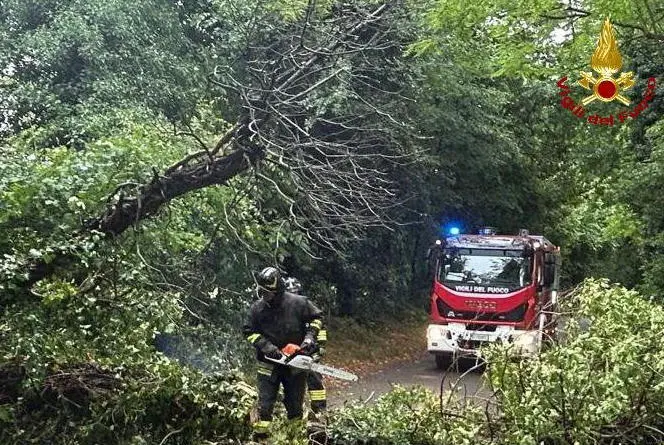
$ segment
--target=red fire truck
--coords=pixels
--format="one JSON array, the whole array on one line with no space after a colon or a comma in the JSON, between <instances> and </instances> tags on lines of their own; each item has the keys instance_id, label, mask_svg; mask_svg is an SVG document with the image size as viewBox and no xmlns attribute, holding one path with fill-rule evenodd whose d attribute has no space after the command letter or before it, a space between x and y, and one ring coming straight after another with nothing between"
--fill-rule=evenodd
<instances>
[{"instance_id":1,"label":"red fire truck","mask_svg":"<svg viewBox=\"0 0 664 445\"><path fill-rule=\"evenodd\" d=\"M560 262L560 250L544 237L531 235L523 228L518 235L497 235L494 228L484 228L476 235L456 234L437 241L430 250L429 257L433 280L431 296L430 324L427 331L428 351L435 355L438 368L447 368L457 357L466 356L479 357L481 345L494 342L508 343L520 355L532 356L538 354L544 339L552 337L555 333Z\"/></svg>"}]
</instances>

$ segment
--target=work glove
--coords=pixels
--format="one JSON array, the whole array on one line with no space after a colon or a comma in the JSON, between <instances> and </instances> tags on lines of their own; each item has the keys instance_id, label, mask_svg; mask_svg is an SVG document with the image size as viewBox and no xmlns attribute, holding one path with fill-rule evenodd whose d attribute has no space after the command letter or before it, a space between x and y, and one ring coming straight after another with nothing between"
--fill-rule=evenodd
<instances>
[{"instance_id":1,"label":"work glove","mask_svg":"<svg viewBox=\"0 0 664 445\"><path fill-rule=\"evenodd\" d=\"M267 358L278 360L282 358L282 352L274 345L270 343L265 346L262 350L263 355Z\"/></svg>"},{"instance_id":2,"label":"work glove","mask_svg":"<svg viewBox=\"0 0 664 445\"><path fill-rule=\"evenodd\" d=\"M300 346L300 350L302 354L307 355L312 355L317 350L317 346L314 340L310 339L311 338L306 338L302 344Z\"/></svg>"}]
</instances>

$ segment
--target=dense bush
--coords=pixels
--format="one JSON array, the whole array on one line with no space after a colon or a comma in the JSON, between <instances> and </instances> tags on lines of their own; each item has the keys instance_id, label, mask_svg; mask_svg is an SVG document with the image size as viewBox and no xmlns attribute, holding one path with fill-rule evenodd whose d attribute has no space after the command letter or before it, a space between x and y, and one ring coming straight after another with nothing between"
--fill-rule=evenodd
<instances>
[{"instance_id":1,"label":"dense bush","mask_svg":"<svg viewBox=\"0 0 664 445\"><path fill-rule=\"evenodd\" d=\"M515 360L505 347L487 349L488 366L485 376L489 388L495 395L488 410L478 401L462 409L453 399L441 408L438 397L422 389L397 389L370 407L350 407L336 413L330 425L330 436L344 444L405 444L412 443L432 445L455 443L520 445L652 444L664 442L664 420L661 415L661 407L664 402L664 309L635 292L609 283L605 280L587 280L582 286L568 294L564 302L567 319L561 341L533 360Z\"/></svg>"},{"instance_id":2,"label":"dense bush","mask_svg":"<svg viewBox=\"0 0 664 445\"><path fill-rule=\"evenodd\" d=\"M538 444L542 441L549 443L612 443L635 444L662 443L664 422L660 414L664 398L662 379L664 375L664 309L648 301L637 293L601 280L588 280L565 300L566 309L573 315L566 324L563 342L543 354L539 360L513 362L504 358L502 351L494 350L490 356L491 364L488 376L500 407L500 415L497 421L504 433L502 443Z\"/></svg>"},{"instance_id":3,"label":"dense bush","mask_svg":"<svg viewBox=\"0 0 664 445\"><path fill-rule=\"evenodd\" d=\"M184 365L192 362L193 354L181 355L182 363L169 359L155 351L155 339L169 331L178 334L175 324L181 320L182 310L178 294L132 290L119 293L96 291L81 295L74 292L70 283L54 283L40 300L7 307L0 328L0 443L126 443L143 444L158 443L170 433L169 443L193 443L205 439L243 438L249 434L249 413L256 397L254 389L246 384L238 372L229 368L229 361L215 367L192 363L208 371L224 369L224 373L206 372ZM239 353L221 349L220 354ZM128 289L121 279L118 286ZM134 276L140 285L138 272Z\"/></svg>"},{"instance_id":4,"label":"dense bush","mask_svg":"<svg viewBox=\"0 0 664 445\"><path fill-rule=\"evenodd\" d=\"M3 378L0 388L5 404L0 404L0 443L42 443L75 444L121 443L144 444L160 443L170 433L169 443L192 444L205 439L219 441L249 437L249 413L256 397L254 389L243 382L237 374L206 375L165 359L156 358L133 366L104 366L94 363L86 363L78 365L51 364L45 379L20 382L21 388L8 393L8 365L4 365L0 374ZM21 375L20 364L14 374Z\"/></svg>"},{"instance_id":5,"label":"dense bush","mask_svg":"<svg viewBox=\"0 0 664 445\"><path fill-rule=\"evenodd\" d=\"M462 411L459 404L453 401L447 402L442 412L438 396L423 388L417 387L408 389L397 386L388 394L382 397L373 406L351 405L335 414L330 424L330 436L335 444L389 445L426 444L477 444L477 435L485 428L481 421L483 414L481 410L473 407L468 407Z\"/></svg>"}]
</instances>

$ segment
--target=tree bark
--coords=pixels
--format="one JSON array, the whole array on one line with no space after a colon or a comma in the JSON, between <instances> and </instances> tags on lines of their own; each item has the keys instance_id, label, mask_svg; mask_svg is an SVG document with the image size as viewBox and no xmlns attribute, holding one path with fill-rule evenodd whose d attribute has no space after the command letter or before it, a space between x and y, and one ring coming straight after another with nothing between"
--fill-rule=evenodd
<instances>
[{"instance_id":1,"label":"tree bark","mask_svg":"<svg viewBox=\"0 0 664 445\"><path fill-rule=\"evenodd\" d=\"M99 231L114 237L122 233L132 225L145 218L156 213L163 205L173 199L195 190L210 186L223 184L230 179L245 170L262 156L261 149L256 149L251 152L243 150L237 150L221 158L215 158L211 161L204 160L190 166L182 168L167 176L156 176L150 183L143 187L137 197L121 202L110 208L102 215L87 223L86 229Z\"/></svg>"},{"instance_id":2,"label":"tree bark","mask_svg":"<svg viewBox=\"0 0 664 445\"><path fill-rule=\"evenodd\" d=\"M76 236L80 238L93 231L102 232L108 238L116 237L143 219L158 212L163 205L176 198L195 190L214 185L222 185L254 164L264 156L264 151L257 147L246 149L238 149L223 157L202 159L191 165L179 168L167 175L155 175L151 182L141 187L139 193L130 199L122 200L111 206L100 216L86 222L84 229ZM62 251L49 263L38 260L29 266L27 280L21 285L29 287L54 272L57 267L63 267L71 263L76 257L73 253Z\"/></svg>"}]
</instances>

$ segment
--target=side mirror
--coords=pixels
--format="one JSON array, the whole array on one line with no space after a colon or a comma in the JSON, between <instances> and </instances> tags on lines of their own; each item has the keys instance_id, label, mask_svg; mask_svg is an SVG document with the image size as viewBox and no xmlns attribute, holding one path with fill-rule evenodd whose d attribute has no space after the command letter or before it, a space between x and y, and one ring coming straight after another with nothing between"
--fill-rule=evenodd
<instances>
[{"instance_id":1,"label":"side mirror","mask_svg":"<svg viewBox=\"0 0 664 445\"><path fill-rule=\"evenodd\" d=\"M553 285L555 279L556 263L556 256L551 253L545 253L544 257L543 278L543 284L545 287L549 287Z\"/></svg>"}]
</instances>

